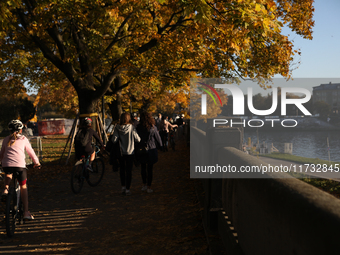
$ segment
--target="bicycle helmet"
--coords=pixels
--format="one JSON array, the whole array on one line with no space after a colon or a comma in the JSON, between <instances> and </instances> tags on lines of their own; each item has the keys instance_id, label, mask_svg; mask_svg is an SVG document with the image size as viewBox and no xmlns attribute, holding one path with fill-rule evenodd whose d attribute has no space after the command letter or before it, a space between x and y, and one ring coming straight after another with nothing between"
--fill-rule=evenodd
<instances>
[{"instance_id":1,"label":"bicycle helmet","mask_svg":"<svg viewBox=\"0 0 340 255\"><path fill-rule=\"evenodd\" d=\"M88 117L87 116L84 120L84 124L88 126L92 125L92 119Z\"/></svg>"},{"instance_id":2,"label":"bicycle helmet","mask_svg":"<svg viewBox=\"0 0 340 255\"><path fill-rule=\"evenodd\" d=\"M19 120L13 120L9 122L8 127L11 132L16 132L22 129L23 127L23 123Z\"/></svg>"}]
</instances>

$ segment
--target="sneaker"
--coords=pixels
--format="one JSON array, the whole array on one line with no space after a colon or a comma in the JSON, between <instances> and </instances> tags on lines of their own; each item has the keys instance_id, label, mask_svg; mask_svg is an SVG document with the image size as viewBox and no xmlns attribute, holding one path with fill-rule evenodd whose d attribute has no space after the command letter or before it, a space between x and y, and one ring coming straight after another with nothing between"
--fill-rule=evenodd
<instances>
[{"instance_id":1,"label":"sneaker","mask_svg":"<svg viewBox=\"0 0 340 255\"><path fill-rule=\"evenodd\" d=\"M124 196L126 193L126 188L124 187L123 186L121 192Z\"/></svg>"},{"instance_id":2,"label":"sneaker","mask_svg":"<svg viewBox=\"0 0 340 255\"><path fill-rule=\"evenodd\" d=\"M147 193L152 193L154 191L151 189L147 189Z\"/></svg>"},{"instance_id":3,"label":"sneaker","mask_svg":"<svg viewBox=\"0 0 340 255\"><path fill-rule=\"evenodd\" d=\"M131 193L130 190L126 190L125 194L128 196L132 194Z\"/></svg>"},{"instance_id":4,"label":"sneaker","mask_svg":"<svg viewBox=\"0 0 340 255\"><path fill-rule=\"evenodd\" d=\"M141 190L144 191L148 190L147 189L147 186L145 185L143 185Z\"/></svg>"},{"instance_id":5,"label":"sneaker","mask_svg":"<svg viewBox=\"0 0 340 255\"><path fill-rule=\"evenodd\" d=\"M24 216L23 219L26 220L33 220L34 218L29 212L29 215Z\"/></svg>"}]
</instances>

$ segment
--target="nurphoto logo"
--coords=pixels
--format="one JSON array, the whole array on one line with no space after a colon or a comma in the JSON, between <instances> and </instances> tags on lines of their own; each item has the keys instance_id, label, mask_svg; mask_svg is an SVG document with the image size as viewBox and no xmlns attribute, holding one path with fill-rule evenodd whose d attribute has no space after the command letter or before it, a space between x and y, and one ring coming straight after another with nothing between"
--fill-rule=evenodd
<instances>
[{"instance_id":1,"label":"nurphoto logo","mask_svg":"<svg viewBox=\"0 0 340 255\"><path fill-rule=\"evenodd\" d=\"M206 93L201 93L201 115L207 115L207 94L211 97L215 105L218 105L215 98L217 98L221 106L223 106L222 101L215 88L228 89L231 93L233 100L233 116L244 116L245 114L244 106L245 96L240 88L231 84L214 84L215 89L211 86L202 82L198 83L203 86L197 88ZM304 88L292 87L281 88L281 115L286 117L287 113L286 109L288 104L293 105L303 113L303 115L308 116L313 115L302 105L311 99L311 95L310 91ZM274 123L280 121L282 127L296 127L298 123L295 119L285 119L281 120L276 118L266 118L265 120L259 119L251 119L247 121L244 119L240 122L235 122L235 120L219 119L213 119L213 128L217 125L230 125L231 127L234 125L242 125L245 127L247 123L249 127L263 127L265 122L271 122L271 127L274 127ZM260 110L255 108L253 102L253 94L252 87L248 87L247 90L248 94L247 99L247 105L249 110L253 115L264 116L269 116L275 112L278 106L278 88L272 88L272 104L270 108L266 110ZM287 98L288 93L297 93L306 95L302 98Z\"/></svg>"},{"instance_id":2,"label":"nurphoto logo","mask_svg":"<svg viewBox=\"0 0 340 255\"><path fill-rule=\"evenodd\" d=\"M281 115L286 115L286 108L287 104L292 104L296 106L304 115L313 115L301 104L308 102L311 98L311 94L309 90L302 88L281 88ZM241 89L234 85L228 84L215 84L215 88L219 88L226 89L230 90L233 98L233 115L244 115L244 95ZM252 88L248 86L248 97L247 104L250 111L253 115L267 116L273 113L277 109L278 101L278 97L277 88L273 88L273 100L271 108L267 110L260 110L256 109L253 105L253 95ZM201 94L201 114L206 116L207 112L207 98L206 94ZM300 98L290 99L286 97L287 93L301 93L305 94L306 98ZM221 100L215 89L210 86L206 84L199 83L206 86L212 90L217 96L222 106ZM213 96L210 92L203 88L198 88L204 91L211 96L216 105L216 101Z\"/></svg>"}]
</instances>

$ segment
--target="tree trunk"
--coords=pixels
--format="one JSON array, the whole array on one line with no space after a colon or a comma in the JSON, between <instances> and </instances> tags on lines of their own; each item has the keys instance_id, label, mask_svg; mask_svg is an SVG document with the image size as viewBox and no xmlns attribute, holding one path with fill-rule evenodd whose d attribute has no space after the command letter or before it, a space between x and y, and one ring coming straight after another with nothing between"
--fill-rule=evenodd
<instances>
[{"instance_id":1,"label":"tree trunk","mask_svg":"<svg viewBox=\"0 0 340 255\"><path fill-rule=\"evenodd\" d=\"M113 121L117 121L119 120L122 113L123 113L121 101L121 91L119 91L118 93L117 91L116 97L117 99L113 101L109 104L108 104L111 114Z\"/></svg>"},{"instance_id":2,"label":"tree trunk","mask_svg":"<svg viewBox=\"0 0 340 255\"><path fill-rule=\"evenodd\" d=\"M118 91L116 93L116 100L115 100L108 104L111 114L113 121L117 121L119 120L122 113L123 113L122 106L122 100L121 102L122 96L121 89L122 85L121 76L120 78L119 76L114 79L113 88L114 91Z\"/></svg>"},{"instance_id":3,"label":"tree trunk","mask_svg":"<svg viewBox=\"0 0 340 255\"><path fill-rule=\"evenodd\" d=\"M82 114L87 114L96 113L96 105L98 100L97 98L93 98L93 96L91 96L91 91L83 91L85 92L78 93L79 105L79 113Z\"/></svg>"}]
</instances>

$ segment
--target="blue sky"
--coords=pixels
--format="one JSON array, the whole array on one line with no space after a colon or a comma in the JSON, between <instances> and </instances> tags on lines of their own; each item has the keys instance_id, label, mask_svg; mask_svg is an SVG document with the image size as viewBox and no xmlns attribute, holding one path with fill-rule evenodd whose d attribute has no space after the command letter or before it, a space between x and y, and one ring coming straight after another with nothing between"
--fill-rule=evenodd
<instances>
[{"instance_id":1,"label":"blue sky","mask_svg":"<svg viewBox=\"0 0 340 255\"><path fill-rule=\"evenodd\" d=\"M307 40L300 37L301 36L291 34L290 38L294 40L295 48L300 48L302 53L301 56L301 64L298 69L293 71L293 76L297 78L314 78L333 77L340 78L340 21L339 17L340 11L340 0L315 0L314 5L315 11L314 15L315 25L313 29L313 40ZM284 34L288 34L288 31L284 30Z\"/></svg>"},{"instance_id":2,"label":"blue sky","mask_svg":"<svg viewBox=\"0 0 340 255\"><path fill-rule=\"evenodd\" d=\"M297 55L294 59L294 63L301 62L297 69L292 72L294 81L288 82L287 87L291 87L295 86L302 87L312 90L312 87L320 85L322 83L340 83L340 0L315 0L314 5L315 10L314 17L315 24L313 30L313 40L307 40L287 29L283 29L283 34L288 35L291 40L293 40L294 48L301 50L301 56ZM257 85L247 82L239 87L246 93L247 87L252 86L254 94L259 93L266 94L272 91L270 90L263 90ZM283 79L274 79L281 82L279 86L282 86ZM307 79L299 79L301 78L309 78Z\"/></svg>"}]
</instances>

